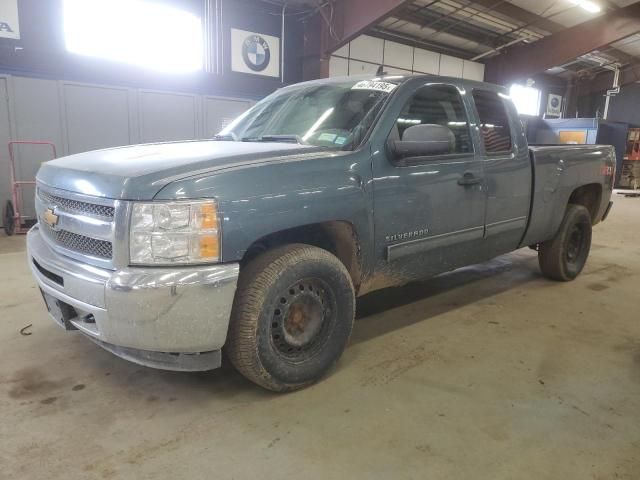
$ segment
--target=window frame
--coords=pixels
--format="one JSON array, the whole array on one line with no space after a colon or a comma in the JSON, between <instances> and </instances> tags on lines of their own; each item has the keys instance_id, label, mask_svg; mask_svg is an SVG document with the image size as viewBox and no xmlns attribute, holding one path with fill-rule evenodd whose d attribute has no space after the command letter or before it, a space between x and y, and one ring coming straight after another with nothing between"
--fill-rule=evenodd
<instances>
[{"instance_id":1,"label":"window frame","mask_svg":"<svg viewBox=\"0 0 640 480\"><path fill-rule=\"evenodd\" d=\"M437 87L449 87L457 93L460 104L466 117L467 128L469 137L470 151L466 152L411 157L395 160L389 154L390 163L397 167L404 167L440 161L455 160L467 160L476 157L476 148L472 128L474 121L474 117L463 95L464 90L454 83L438 82L430 82L421 85L414 89L402 106L398 114L393 122L392 128L387 135L385 143L388 143L393 130L406 107L422 89Z\"/></svg>"},{"instance_id":2,"label":"window frame","mask_svg":"<svg viewBox=\"0 0 640 480\"><path fill-rule=\"evenodd\" d=\"M512 115L511 115L507 104L505 103L506 99L501 97L500 92L488 88L474 87L471 91L471 96L477 120L478 136L478 141L481 142L483 151L485 156L491 158L513 155L516 151L515 132L512 122ZM488 152L486 146L484 136L481 130L482 121L474 95L475 92L481 92L495 95L504 109L510 134L510 149L496 152Z\"/></svg>"}]
</instances>

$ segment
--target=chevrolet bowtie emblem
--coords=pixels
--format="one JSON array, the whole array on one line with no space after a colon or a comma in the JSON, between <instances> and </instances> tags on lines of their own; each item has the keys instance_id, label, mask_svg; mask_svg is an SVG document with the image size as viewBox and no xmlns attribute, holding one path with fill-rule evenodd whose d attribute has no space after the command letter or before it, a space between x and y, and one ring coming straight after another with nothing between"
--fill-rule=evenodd
<instances>
[{"instance_id":1,"label":"chevrolet bowtie emblem","mask_svg":"<svg viewBox=\"0 0 640 480\"><path fill-rule=\"evenodd\" d=\"M51 227L56 227L54 226L58 223L59 216L55 214L52 208L47 208L42 216L42 220Z\"/></svg>"}]
</instances>

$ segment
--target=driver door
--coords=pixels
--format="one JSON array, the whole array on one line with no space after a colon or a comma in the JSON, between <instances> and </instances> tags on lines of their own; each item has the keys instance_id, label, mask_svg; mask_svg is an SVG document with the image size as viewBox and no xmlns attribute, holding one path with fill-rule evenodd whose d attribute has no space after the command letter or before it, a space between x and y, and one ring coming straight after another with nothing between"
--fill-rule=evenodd
<instances>
[{"instance_id":1,"label":"driver door","mask_svg":"<svg viewBox=\"0 0 640 480\"><path fill-rule=\"evenodd\" d=\"M482 162L475 153L472 135L476 133L469 106L465 101L462 93L455 85L439 83L427 83L397 99L394 118L386 144L375 152L373 161L374 187L375 247L379 261L377 271L392 280L391 284L404 283L484 260L486 256L484 242L485 188ZM389 140L403 140L406 131L414 125L439 125L450 130L455 138L445 153L401 158L389 146ZM420 140L411 135L411 141Z\"/></svg>"}]
</instances>

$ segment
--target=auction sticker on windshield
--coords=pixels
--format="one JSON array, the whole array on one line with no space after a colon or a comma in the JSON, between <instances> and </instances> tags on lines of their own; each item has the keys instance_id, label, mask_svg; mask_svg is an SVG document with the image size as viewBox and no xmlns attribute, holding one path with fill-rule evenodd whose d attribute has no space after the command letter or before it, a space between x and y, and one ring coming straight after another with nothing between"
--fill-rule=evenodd
<instances>
[{"instance_id":1,"label":"auction sticker on windshield","mask_svg":"<svg viewBox=\"0 0 640 480\"><path fill-rule=\"evenodd\" d=\"M352 90L369 90L380 91L384 92L389 93L395 89L398 85L391 83L387 82L368 80L357 82L352 88Z\"/></svg>"}]
</instances>

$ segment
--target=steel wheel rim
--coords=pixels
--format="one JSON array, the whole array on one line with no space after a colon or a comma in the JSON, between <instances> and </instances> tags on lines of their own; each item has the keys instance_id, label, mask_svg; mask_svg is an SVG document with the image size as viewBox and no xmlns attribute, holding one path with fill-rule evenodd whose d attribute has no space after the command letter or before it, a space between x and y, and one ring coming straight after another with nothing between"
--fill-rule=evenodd
<instances>
[{"instance_id":1,"label":"steel wheel rim","mask_svg":"<svg viewBox=\"0 0 640 480\"><path fill-rule=\"evenodd\" d=\"M298 281L281 292L277 297L276 304L273 310L270 327L271 333L271 343L278 354L291 360L301 360L312 356L322 349L328 338L328 333L335 323L336 309L336 300L332 291L325 282L317 278L309 278Z\"/></svg>"},{"instance_id":2,"label":"steel wheel rim","mask_svg":"<svg viewBox=\"0 0 640 480\"><path fill-rule=\"evenodd\" d=\"M584 232L584 227L581 225L574 225L569 234L566 252L566 256L567 262L571 264L575 264L579 259L584 248L585 237Z\"/></svg>"}]
</instances>

